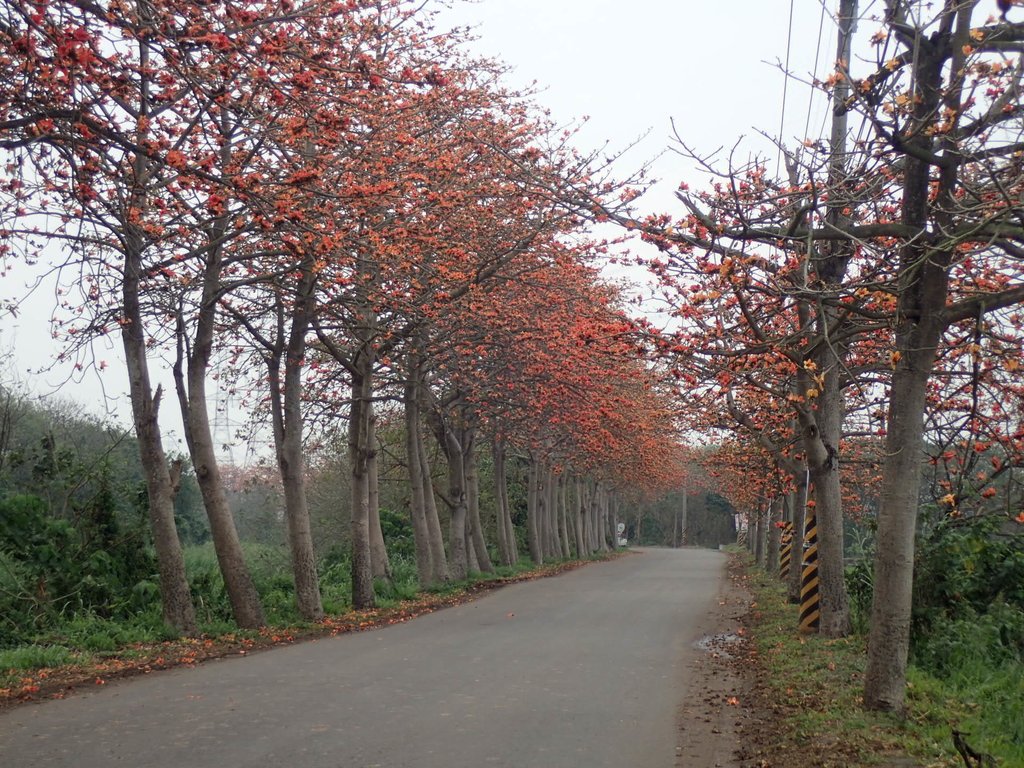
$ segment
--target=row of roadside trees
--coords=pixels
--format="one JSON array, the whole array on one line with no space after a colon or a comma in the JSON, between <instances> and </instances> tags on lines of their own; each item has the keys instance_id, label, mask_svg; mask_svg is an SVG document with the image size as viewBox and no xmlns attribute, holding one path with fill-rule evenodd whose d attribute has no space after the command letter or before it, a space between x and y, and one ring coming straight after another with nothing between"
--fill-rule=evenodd
<instances>
[{"instance_id":1,"label":"row of roadside trees","mask_svg":"<svg viewBox=\"0 0 1024 768\"><path fill-rule=\"evenodd\" d=\"M830 140L781 149L786 169L773 175L764 159L718 165L681 146L714 177L708 191L678 193L685 214L634 220L627 209L637 190L607 176L607 161L580 155L529 99L502 86L500 66L468 58L460 33L435 30L429 10L406 0L215 3L161 0L93 4L5 0L0 11L0 48L8 76L1 83L0 259L55 263L63 302L55 316L68 358L88 366L92 341L107 335L121 339L145 480L166 622L184 633L196 629L172 509L179 473L164 453L160 408L175 398L236 621L247 628L264 622L227 501L208 405L220 386L240 396L269 428L281 483L298 610L308 620L323 616L308 508L305 448L345 420L348 457L353 604L367 608L389 570L378 512L378 423L400 420L419 579L424 586L518 558L505 478L510 454L527 460L528 548L535 562L609 547L622 501L684 483L678 427L738 435L704 465L736 508L762 506L777 520L787 506L799 530L802 510L813 504L820 532L821 631L842 636L851 627L843 564L845 519L864 509L878 516L866 705L882 709L902 707L911 618L914 552L923 470L934 471L939 503L949 515L1018 514L1021 493L1013 475L1024 450L1021 401L1024 199L1021 87L1024 26L988 15L977 0L947 0L928 9L905 0L889 0L872 36L855 34L856 1L841 0L836 68L825 83L834 117ZM663 252L648 263L673 314L663 333L628 318L620 295L597 271L606 248L586 227L593 219L623 222ZM495 542L484 540L477 463L486 446L495 472ZM170 359L174 395L154 385L153 360ZM433 483L428 443L444 456L445 481Z\"/></svg>"},{"instance_id":2,"label":"row of roadside trees","mask_svg":"<svg viewBox=\"0 0 1024 768\"><path fill-rule=\"evenodd\" d=\"M780 146L784 169L773 175L774 158L717 164L682 146L713 178L706 192L679 191L684 216L657 216L637 225L664 254L650 263L675 317L661 344L691 400L694 428L732 431L738 438L709 470L733 480L732 502L749 509L759 505L781 520L783 504L769 501L793 491L791 508L799 531L808 492L820 532L821 632L837 637L850 631L849 605L844 578L844 519L866 510L878 516L865 704L872 709L902 708L911 621L914 557L923 475L934 472L939 504L948 516L1019 515L1021 496L1013 471L1021 464L1024 432L1021 390L1024 223L1024 107L1020 104L1024 26L990 14L995 10L973 0L949 0L929 6L890 0L869 31L854 0L841 0L836 17L839 41L834 71L824 83L834 118L829 142L809 140L796 149Z\"/></svg>"},{"instance_id":3,"label":"row of roadside trees","mask_svg":"<svg viewBox=\"0 0 1024 768\"><path fill-rule=\"evenodd\" d=\"M181 633L195 632L196 622L173 514L181 467L167 459L160 412L176 401L234 618L241 627L259 627L265 620L230 509L209 408L220 387L239 397L268 425L280 476L298 612L309 620L323 617L306 490L307 443L347 420L353 605L374 605L374 579L390 575L377 507L377 422L402 413L417 567L424 586L491 568L479 515L478 455L489 444L495 466L498 556L508 564L518 559L503 471L510 451L529 460L529 550L534 560L592 553L612 544L618 499L676 481L681 468L666 388L641 361L638 329L596 267L607 245L588 236L583 225L600 210L624 206L633 194L606 178L601 163L570 148L571 133L556 129L523 95L504 89L496 64L468 59L460 34L437 30L425 6L404 0L219 3L161 0L94 4L9 0L0 7L0 42L6 76L0 84L0 147L5 159L0 188L0 259L54 265L61 299L53 319L67 359L79 366L97 365L91 343L104 336L120 338L145 483L165 621ZM447 482L434 485L426 444L435 439L447 463ZM157 386L158 360L170 360L175 392ZM436 500L448 506L448 537L444 540Z\"/></svg>"}]
</instances>

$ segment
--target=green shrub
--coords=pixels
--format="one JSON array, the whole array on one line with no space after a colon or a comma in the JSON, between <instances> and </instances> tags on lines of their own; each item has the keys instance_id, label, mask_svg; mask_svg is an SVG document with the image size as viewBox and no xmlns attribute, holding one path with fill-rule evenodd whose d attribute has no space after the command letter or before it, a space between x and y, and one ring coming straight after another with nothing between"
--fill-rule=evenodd
<instances>
[{"instance_id":1,"label":"green shrub","mask_svg":"<svg viewBox=\"0 0 1024 768\"><path fill-rule=\"evenodd\" d=\"M863 558L845 569L845 579L850 607L851 621L855 632L859 634L866 634L869 624L873 594L873 565L870 559Z\"/></svg>"},{"instance_id":2,"label":"green shrub","mask_svg":"<svg viewBox=\"0 0 1024 768\"><path fill-rule=\"evenodd\" d=\"M202 545L189 547L184 550L184 556L186 573L196 610L197 620L202 623L230 621L232 616L230 601L227 594L212 543L207 543Z\"/></svg>"},{"instance_id":3,"label":"green shrub","mask_svg":"<svg viewBox=\"0 0 1024 768\"><path fill-rule=\"evenodd\" d=\"M997 516L942 521L920 543L915 569L912 639L912 652L915 663L940 675L945 675L965 664L981 659L991 668L1024 659L1024 536L1006 533L1001 529L1006 519Z\"/></svg>"},{"instance_id":4,"label":"green shrub","mask_svg":"<svg viewBox=\"0 0 1024 768\"><path fill-rule=\"evenodd\" d=\"M997 601L979 614L968 608L958 618L933 621L927 632L918 638L914 646L914 663L941 676L947 676L960 670L976 666L980 663L992 669L1009 664L1024 664L1024 612L1001 601Z\"/></svg>"},{"instance_id":5,"label":"green shrub","mask_svg":"<svg viewBox=\"0 0 1024 768\"><path fill-rule=\"evenodd\" d=\"M114 515L114 498L108 493L99 493L85 501L75 522L54 516L44 500L32 495L12 495L0 500L0 616L0 647L27 642L36 632L60 625L70 617L80 614L96 614L111 618L128 617L155 604L157 595L152 591L133 589L136 585L151 578L155 569L154 557L133 535L122 531Z\"/></svg>"},{"instance_id":6,"label":"green shrub","mask_svg":"<svg viewBox=\"0 0 1024 768\"><path fill-rule=\"evenodd\" d=\"M415 560L415 546L411 521L407 516L385 507L381 507L380 512L381 529L389 553L392 558L402 558L410 560Z\"/></svg>"}]
</instances>

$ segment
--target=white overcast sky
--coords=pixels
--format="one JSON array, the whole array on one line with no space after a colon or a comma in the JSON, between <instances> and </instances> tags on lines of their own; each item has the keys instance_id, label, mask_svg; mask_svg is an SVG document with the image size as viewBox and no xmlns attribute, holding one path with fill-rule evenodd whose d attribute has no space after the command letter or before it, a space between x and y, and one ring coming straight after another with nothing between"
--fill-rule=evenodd
<instances>
[{"instance_id":1,"label":"white overcast sky","mask_svg":"<svg viewBox=\"0 0 1024 768\"><path fill-rule=\"evenodd\" d=\"M594 150L607 144L610 151L622 150L644 134L648 135L620 161L619 175L626 175L656 156L652 174L663 181L640 207L647 212L678 212L672 194L682 179L696 188L702 181L671 148L672 120L681 138L703 154L744 139L742 157L753 151L775 156L770 144L757 133L780 136L788 143L821 133L827 107L820 94L812 99L809 78L826 76L834 60L835 26L832 15L839 0L780 0L481 0L457 5L440 16L443 26L470 25L476 29L475 52L502 60L512 68L509 85L521 88L535 82L539 90L536 99L560 124L589 117L579 137L582 150ZM66 367L41 372L55 356L47 321L53 298L44 291L27 304L19 318L0 317L0 352L14 350L15 370L5 371L1 382L19 381L38 394L49 394L69 376ZM128 420L123 369L117 363L119 351L110 347L96 353L112 363L103 378L109 405L124 423ZM105 399L92 373L77 385L65 387L60 393L96 413L103 413ZM184 449L172 420L176 409L169 397L162 414L168 419L168 448ZM789 82L785 123L780 133L787 40L792 77ZM7 299L21 290L17 274L7 277L0 292ZM880 0L862 0L862 18L880 11ZM230 411L222 423L239 422L245 414ZM873 31L877 24L867 19L859 31ZM245 449L234 449L232 456L239 461Z\"/></svg>"},{"instance_id":2,"label":"white overcast sky","mask_svg":"<svg viewBox=\"0 0 1024 768\"><path fill-rule=\"evenodd\" d=\"M789 45L791 73L808 82L818 57L818 76L830 69L834 59L835 25L831 16L839 0L825 0L824 25L820 0L768 0L483 0L458 4L442 18L473 26L478 38L473 47L512 66L511 84L521 86L536 82L541 90L536 99L560 122L590 117L579 138L591 150L608 141L611 149L622 149L647 132L647 137L622 160L623 175L672 145L672 121L684 142L704 153L746 137L743 147L774 154L757 131L779 136L785 80L782 69ZM664 181L645 208L659 211L673 208L672 192L684 177L692 185L698 182L679 155L667 153L656 162L654 174ZM790 78L783 140L805 137L811 93L809 86ZM827 109L819 93L810 107L810 134L818 136ZM863 0L864 13L876 12L880 3ZM793 11L792 36L790 32L790 7Z\"/></svg>"}]
</instances>

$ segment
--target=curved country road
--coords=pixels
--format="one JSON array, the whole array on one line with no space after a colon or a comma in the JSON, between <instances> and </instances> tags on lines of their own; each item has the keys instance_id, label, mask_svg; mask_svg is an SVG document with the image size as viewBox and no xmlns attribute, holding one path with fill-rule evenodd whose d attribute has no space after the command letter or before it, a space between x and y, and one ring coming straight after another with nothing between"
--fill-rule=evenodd
<instances>
[{"instance_id":1,"label":"curved country road","mask_svg":"<svg viewBox=\"0 0 1024 768\"><path fill-rule=\"evenodd\" d=\"M669 768L677 762L678 714L688 695L697 639L712 626L726 558L716 551L651 549L542 580L511 585L466 604L383 629L312 642L114 683L84 695L17 708L0 716L0 762L11 767L128 768L373 768Z\"/></svg>"}]
</instances>

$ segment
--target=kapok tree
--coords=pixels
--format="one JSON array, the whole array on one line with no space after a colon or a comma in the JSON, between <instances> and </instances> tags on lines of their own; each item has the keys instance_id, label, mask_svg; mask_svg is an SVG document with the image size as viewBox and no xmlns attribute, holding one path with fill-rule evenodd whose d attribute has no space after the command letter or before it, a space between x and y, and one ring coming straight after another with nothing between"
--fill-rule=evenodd
<instances>
[{"instance_id":1,"label":"kapok tree","mask_svg":"<svg viewBox=\"0 0 1024 768\"><path fill-rule=\"evenodd\" d=\"M151 521L158 558L165 621L180 632L195 631L195 620L173 517L174 480L162 446L158 419L161 391L152 388L148 363L144 292L147 254L166 237L166 230L152 215L165 199L163 165L156 156L161 146L170 147L176 137L168 136L159 121L155 31L148 26L153 8L108 15L103 9L64 3L40 5L12 2L3 4L2 44L8 58L1 100L3 107L3 147L8 154L6 190L11 191L11 220L4 230L5 241L18 240L37 254L50 243L66 244L79 254L80 264L96 268L90 280L83 281L93 304L105 309L103 289L112 285L114 312L102 315L87 325L86 332L101 334L119 329L127 362L133 415L147 484Z\"/></svg>"},{"instance_id":2,"label":"kapok tree","mask_svg":"<svg viewBox=\"0 0 1024 768\"><path fill-rule=\"evenodd\" d=\"M991 19L975 27L978 2L945 2L930 18L913 19L909 3L892 2L877 45L897 48L878 70L855 82L851 104L875 130L874 151L885 156L900 189L899 224L892 225L891 247L898 255L892 285L896 297L894 361L883 472L868 665L865 681L865 706L878 709L899 709L903 706L911 610L913 549L928 385L943 332L952 325L1024 301L1019 264L1024 238L1018 202L1024 182L1019 153L1021 61L1008 65L1002 52L1024 43L1024 27Z\"/></svg>"}]
</instances>

